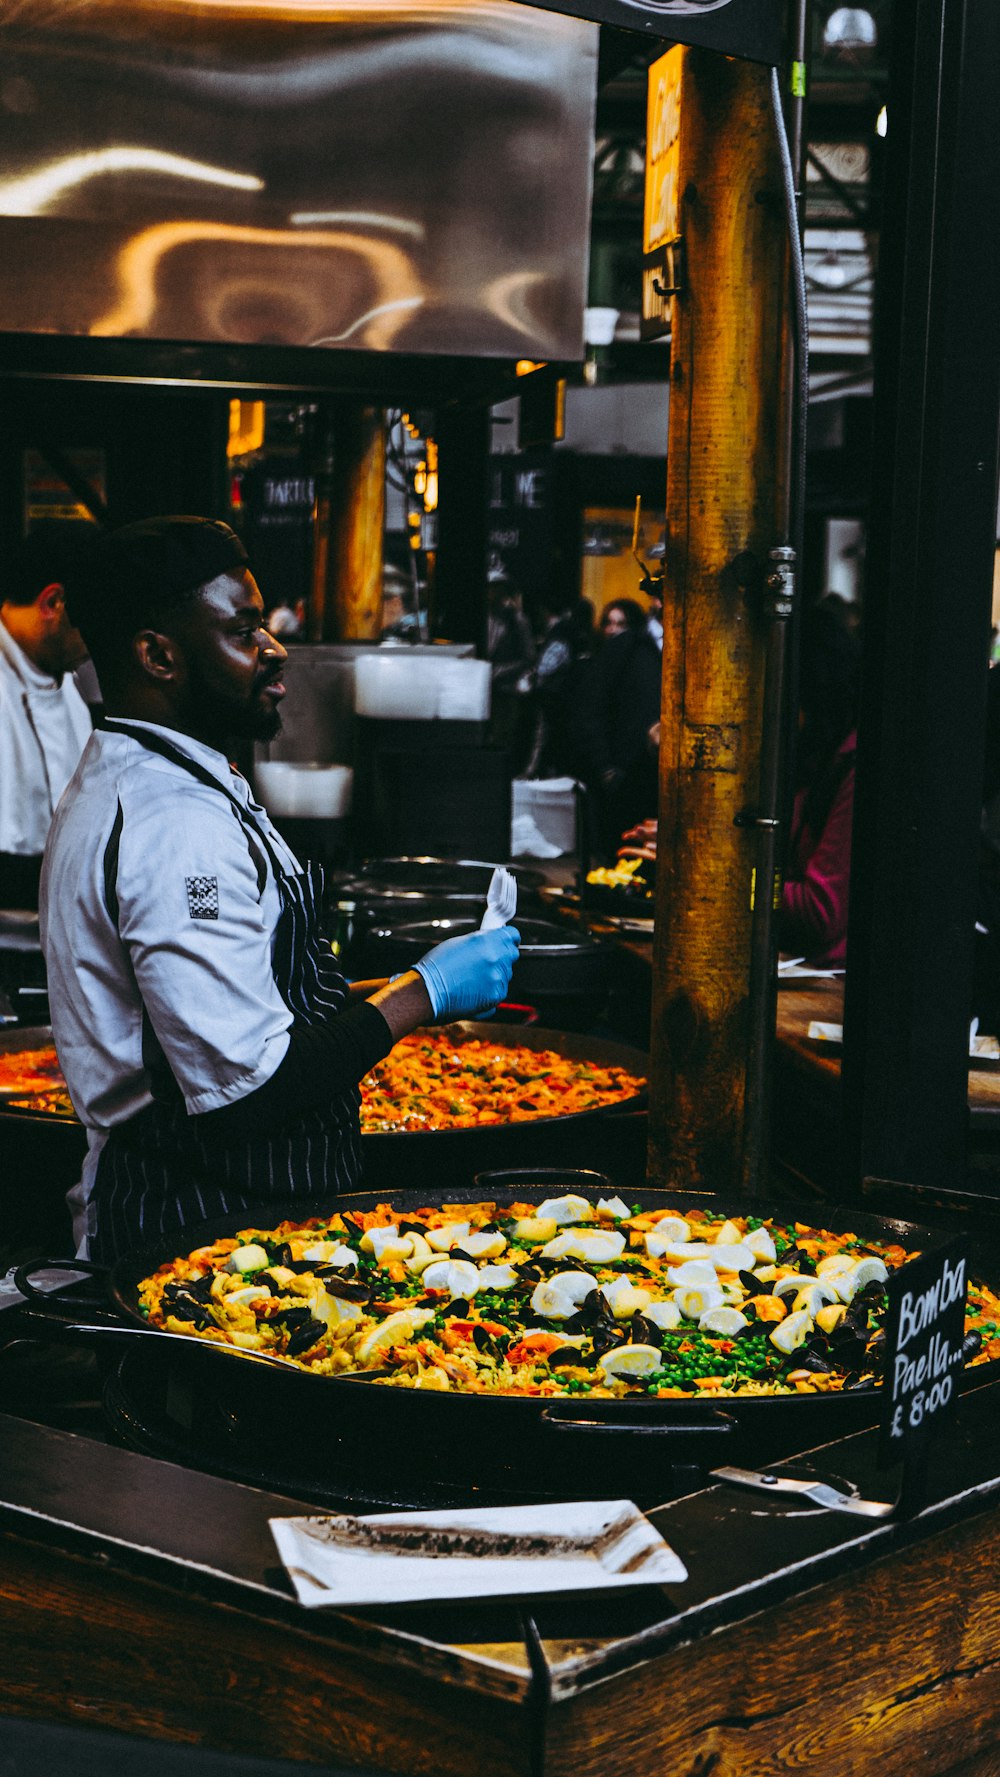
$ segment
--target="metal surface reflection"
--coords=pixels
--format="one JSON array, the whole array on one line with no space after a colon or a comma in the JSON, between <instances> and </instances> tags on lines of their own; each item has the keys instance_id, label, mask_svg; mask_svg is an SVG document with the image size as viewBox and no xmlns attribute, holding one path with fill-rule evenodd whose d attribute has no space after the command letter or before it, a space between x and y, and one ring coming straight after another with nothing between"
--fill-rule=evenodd
<instances>
[{"instance_id":1,"label":"metal surface reflection","mask_svg":"<svg viewBox=\"0 0 1000 1777\"><path fill-rule=\"evenodd\" d=\"M593 25L498 0L155 0L77 0L71 9L43 0L19 0L0 23L0 331L519 357L579 357L585 284L597 33Z\"/></svg>"}]
</instances>

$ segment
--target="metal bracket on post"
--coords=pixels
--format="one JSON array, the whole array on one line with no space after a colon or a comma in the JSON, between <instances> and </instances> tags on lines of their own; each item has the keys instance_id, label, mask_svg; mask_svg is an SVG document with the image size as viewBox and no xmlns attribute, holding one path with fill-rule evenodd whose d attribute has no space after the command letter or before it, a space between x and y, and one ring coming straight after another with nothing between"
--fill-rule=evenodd
<instances>
[{"instance_id":1,"label":"metal bracket on post","mask_svg":"<svg viewBox=\"0 0 1000 1777\"><path fill-rule=\"evenodd\" d=\"M787 545L779 545L770 549L768 557L771 567L765 582L764 614L768 621L787 621L792 617L794 609L796 569L796 557L794 549Z\"/></svg>"}]
</instances>

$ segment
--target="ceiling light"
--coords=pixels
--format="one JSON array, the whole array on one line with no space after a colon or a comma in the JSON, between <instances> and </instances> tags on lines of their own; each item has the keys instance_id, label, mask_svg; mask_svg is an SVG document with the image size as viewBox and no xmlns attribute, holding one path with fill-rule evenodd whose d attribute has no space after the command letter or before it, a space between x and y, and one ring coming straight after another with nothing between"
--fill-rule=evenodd
<instances>
[{"instance_id":1,"label":"ceiling light","mask_svg":"<svg viewBox=\"0 0 1000 1777\"><path fill-rule=\"evenodd\" d=\"M872 51L877 46L878 34L875 19L865 7L837 7L830 15L823 30L823 50L835 56L849 56Z\"/></svg>"}]
</instances>

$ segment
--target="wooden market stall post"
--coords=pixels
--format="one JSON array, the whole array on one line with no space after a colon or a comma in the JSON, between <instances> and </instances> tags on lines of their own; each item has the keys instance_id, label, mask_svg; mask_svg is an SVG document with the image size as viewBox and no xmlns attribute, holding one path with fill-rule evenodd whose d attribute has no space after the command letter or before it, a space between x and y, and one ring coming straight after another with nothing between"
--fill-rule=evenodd
<instances>
[{"instance_id":1,"label":"wooden market stall post","mask_svg":"<svg viewBox=\"0 0 1000 1777\"><path fill-rule=\"evenodd\" d=\"M684 285L673 303L668 461L657 905L654 950L649 1168L652 1181L729 1188L740 1178L749 1020L748 984L755 847L753 828L739 822L757 801L766 634L760 612L769 551L777 541L776 439L780 432L782 293L786 232L775 127L768 100L768 69L698 49L674 49L681 71L677 225L684 245Z\"/></svg>"}]
</instances>

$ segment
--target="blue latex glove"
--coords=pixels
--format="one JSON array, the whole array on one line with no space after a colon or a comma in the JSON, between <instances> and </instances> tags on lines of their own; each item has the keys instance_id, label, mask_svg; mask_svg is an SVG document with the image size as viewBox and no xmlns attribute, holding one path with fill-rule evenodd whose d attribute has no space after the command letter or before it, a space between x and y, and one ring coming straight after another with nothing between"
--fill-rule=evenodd
<instances>
[{"instance_id":1,"label":"blue latex glove","mask_svg":"<svg viewBox=\"0 0 1000 1777\"><path fill-rule=\"evenodd\" d=\"M414 965L425 982L435 1019L452 1019L480 1015L487 1011L492 1012L506 994L521 939L516 929L508 925L485 932L480 931L448 939L430 951Z\"/></svg>"}]
</instances>

